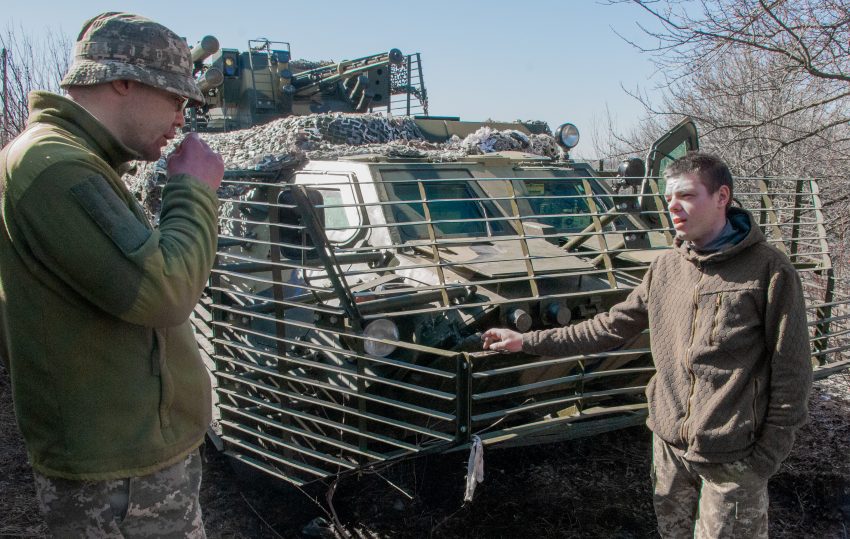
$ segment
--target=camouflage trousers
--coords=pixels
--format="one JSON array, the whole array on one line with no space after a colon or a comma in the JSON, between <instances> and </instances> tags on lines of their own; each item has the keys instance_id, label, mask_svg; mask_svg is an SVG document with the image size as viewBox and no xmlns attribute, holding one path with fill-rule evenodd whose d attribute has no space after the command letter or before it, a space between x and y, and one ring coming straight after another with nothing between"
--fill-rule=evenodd
<instances>
[{"instance_id":1,"label":"camouflage trousers","mask_svg":"<svg viewBox=\"0 0 850 539\"><path fill-rule=\"evenodd\" d=\"M47 477L37 472L34 473L38 500L41 511L52 535L57 538L170 538L181 537L202 539L206 537L202 521L199 494L202 471L200 453L196 450L179 463L145 476L103 481L77 481Z\"/></svg>"},{"instance_id":2,"label":"camouflage trousers","mask_svg":"<svg viewBox=\"0 0 850 539\"><path fill-rule=\"evenodd\" d=\"M657 436L653 436L653 455L652 478L654 490L654 503L660 537L668 538L768 538L768 509L767 478L759 476L743 461L728 463L700 463L689 461L676 454L672 448Z\"/></svg>"}]
</instances>

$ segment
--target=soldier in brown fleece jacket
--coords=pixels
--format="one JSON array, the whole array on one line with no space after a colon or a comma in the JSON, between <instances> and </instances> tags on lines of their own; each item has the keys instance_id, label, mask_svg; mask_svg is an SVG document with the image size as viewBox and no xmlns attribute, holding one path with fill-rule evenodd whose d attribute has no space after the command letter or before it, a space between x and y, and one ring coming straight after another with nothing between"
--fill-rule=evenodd
<instances>
[{"instance_id":1,"label":"soldier in brown fleece jacket","mask_svg":"<svg viewBox=\"0 0 850 539\"><path fill-rule=\"evenodd\" d=\"M767 482L790 452L796 430L805 422L812 372L804 301L800 279L786 256L768 244L749 211L730 207L733 187L729 168L716 156L693 152L671 164L665 171L667 182L665 194L676 233L674 248L658 257L651 265L640 285L621 303L594 318L575 325L524 334L505 329L491 329L484 334L484 349L551 355L584 354L616 349L649 327L656 372L646 389L649 406L648 426L653 432L653 468L654 501L660 535L666 537L767 537Z\"/></svg>"}]
</instances>

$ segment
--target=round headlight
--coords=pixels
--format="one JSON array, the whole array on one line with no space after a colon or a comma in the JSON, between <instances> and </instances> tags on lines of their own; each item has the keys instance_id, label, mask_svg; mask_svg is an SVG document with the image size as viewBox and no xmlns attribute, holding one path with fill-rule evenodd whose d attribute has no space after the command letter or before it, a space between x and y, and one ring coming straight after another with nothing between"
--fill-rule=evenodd
<instances>
[{"instance_id":1,"label":"round headlight","mask_svg":"<svg viewBox=\"0 0 850 539\"><path fill-rule=\"evenodd\" d=\"M578 144L580 137L579 132L576 126L570 123L566 123L559 126L556 131L555 136L557 142L565 148L570 149L574 147Z\"/></svg>"},{"instance_id":2,"label":"round headlight","mask_svg":"<svg viewBox=\"0 0 850 539\"><path fill-rule=\"evenodd\" d=\"M387 319L379 319L371 322L367 325L364 331L364 349L367 354L384 357L393 352L397 347L395 344L385 343L370 339L380 339L394 341L398 341L399 337L398 327L395 323Z\"/></svg>"}]
</instances>

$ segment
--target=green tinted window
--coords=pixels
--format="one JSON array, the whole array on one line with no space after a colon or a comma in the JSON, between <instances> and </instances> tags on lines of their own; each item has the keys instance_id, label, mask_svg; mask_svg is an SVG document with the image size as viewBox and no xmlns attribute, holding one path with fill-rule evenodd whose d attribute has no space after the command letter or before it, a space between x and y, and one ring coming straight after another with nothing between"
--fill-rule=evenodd
<instances>
[{"instance_id":1,"label":"green tinted window","mask_svg":"<svg viewBox=\"0 0 850 539\"><path fill-rule=\"evenodd\" d=\"M666 181L663 175L665 169L674 161L679 158L684 156L688 152L687 139L677 146L668 154L661 159L659 163L659 176L658 185L659 193L663 195L666 187Z\"/></svg>"},{"instance_id":2,"label":"green tinted window","mask_svg":"<svg viewBox=\"0 0 850 539\"><path fill-rule=\"evenodd\" d=\"M295 183L307 187L313 204L322 206L320 213L322 217L326 236L333 243L344 244L354 239L362 230L362 216L350 178L343 174L318 174L308 171L303 171L295 175Z\"/></svg>"},{"instance_id":3,"label":"green tinted window","mask_svg":"<svg viewBox=\"0 0 850 539\"><path fill-rule=\"evenodd\" d=\"M351 226L344 207L342 207L343 199L339 189L321 188L317 190L322 194L324 209L324 223L326 228L345 228Z\"/></svg>"},{"instance_id":4,"label":"green tinted window","mask_svg":"<svg viewBox=\"0 0 850 539\"><path fill-rule=\"evenodd\" d=\"M523 180L528 194L528 201L534 215L538 217L537 221L554 227L561 232L574 232L579 231L590 225L592 221L584 187L581 183L565 179L553 180Z\"/></svg>"},{"instance_id":5,"label":"green tinted window","mask_svg":"<svg viewBox=\"0 0 850 539\"><path fill-rule=\"evenodd\" d=\"M539 178L522 180L527 193L526 199L529 203L534 220L554 227L558 232L565 233L579 232L592 224L593 220L586 190L581 179L564 176L560 178ZM602 214L613 207L613 201L595 179L590 178L589 182L591 186L593 199L598 213ZM607 231L629 230L634 227L625 216L620 216L602 228Z\"/></svg>"},{"instance_id":6,"label":"green tinted window","mask_svg":"<svg viewBox=\"0 0 850 539\"><path fill-rule=\"evenodd\" d=\"M421 180L430 217L436 237L482 237L509 234L510 228L505 221L486 221L487 218L496 218L501 216L492 202L477 194L471 183L461 178L471 177L467 170L426 169L408 169L410 170L382 171L384 185L391 199L404 202L387 207L396 223L422 223L399 226L399 231L403 240L429 239L429 235L420 185L417 180ZM415 181L398 181L410 179Z\"/></svg>"}]
</instances>

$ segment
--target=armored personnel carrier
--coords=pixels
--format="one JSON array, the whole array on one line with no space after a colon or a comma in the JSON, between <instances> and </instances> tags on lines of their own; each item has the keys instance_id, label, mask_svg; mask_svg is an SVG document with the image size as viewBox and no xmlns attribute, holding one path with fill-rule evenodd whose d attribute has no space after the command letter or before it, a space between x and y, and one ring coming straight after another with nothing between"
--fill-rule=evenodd
<instances>
[{"instance_id":1,"label":"armored personnel carrier","mask_svg":"<svg viewBox=\"0 0 850 539\"><path fill-rule=\"evenodd\" d=\"M263 472L299 485L411 455L463 449L477 436L487 446L502 447L554 441L639 424L645 417L644 388L654 372L646 334L619 350L590 356L542 357L481 351L480 332L499 325L523 331L558 326L588 319L624 298L639 281L652 259L671 246L672 236L660 176L667 162L699 146L695 125L687 120L658 140L645 158L624 162L617 174L604 174L568 157L579 136L574 126L566 123L554 133L563 151L551 157L529 152L531 132L520 123L502 131L526 149L447 157L413 150L355 153L305 161L284 155L261 166L226 171L218 254L208 290L193 318L216 386L216 420L211 436L228 455ZM850 306L846 298L837 298L816 180L737 178L737 202L754 212L770 241L787 253L802 275L807 294L813 364L819 377L849 366ZM454 140L493 126L434 119L414 121L424 140Z\"/></svg>"}]
</instances>

